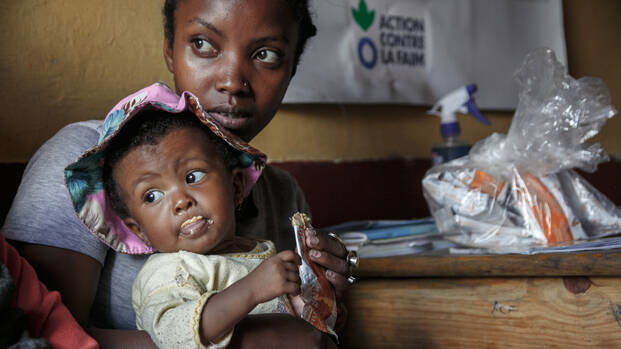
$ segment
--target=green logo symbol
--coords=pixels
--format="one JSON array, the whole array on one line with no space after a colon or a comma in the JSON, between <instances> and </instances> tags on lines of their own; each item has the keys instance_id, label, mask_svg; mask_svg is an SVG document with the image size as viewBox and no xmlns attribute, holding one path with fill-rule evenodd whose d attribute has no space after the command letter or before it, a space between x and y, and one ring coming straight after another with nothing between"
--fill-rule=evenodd
<instances>
[{"instance_id":1,"label":"green logo symbol","mask_svg":"<svg viewBox=\"0 0 621 349\"><path fill-rule=\"evenodd\" d=\"M359 2L358 9L352 7L352 14L355 20L360 27L366 32L371 26L374 20L375 12L374 10L370 11L368 9L365 0L360 0Z\"/></svg>"}]
</instances>

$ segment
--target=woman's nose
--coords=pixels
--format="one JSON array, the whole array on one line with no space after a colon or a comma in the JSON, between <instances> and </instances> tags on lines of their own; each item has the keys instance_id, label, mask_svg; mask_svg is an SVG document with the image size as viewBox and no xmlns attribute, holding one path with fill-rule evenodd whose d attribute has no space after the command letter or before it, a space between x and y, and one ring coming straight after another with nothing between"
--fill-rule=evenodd
<instances>
[{"instance_id":1,"label":"woman's nose","mask_svg":"<svg viewBox=\"0 0 621 349\"><path fill-rule=\"evenodd\" d=\"M215 83L216 88L219 92L234 95L248 93L250 90L250 86L247 75L245 72L246 69L245 65L246 63L242 55L230 54L222 57L220 61L220 65L217 70L216 85Z\"/></svg>"}]
</instances>

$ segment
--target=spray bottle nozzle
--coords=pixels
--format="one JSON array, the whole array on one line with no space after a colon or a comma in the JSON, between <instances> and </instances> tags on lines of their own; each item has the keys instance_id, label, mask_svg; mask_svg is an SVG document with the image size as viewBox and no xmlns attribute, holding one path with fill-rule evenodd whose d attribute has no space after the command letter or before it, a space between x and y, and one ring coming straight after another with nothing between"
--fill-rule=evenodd
<instances>
[{"instance_id":1,"label":"spray bottle nozzle","mask_svg":"<svg viewBox=\"0 0 621 349\"><path fill-rule=\"evenodd\" d=\"M489 125L489 121L482 115L475 104L473 95L477 91L477 87L474 83L461 87L451 92L440 99L432 108L429 113L440 117L442 121L440 129L443 138L442 143L432 146L432 157L434 166L467 155L470 149L470 144L458 138L461 132L456 115L457 112L471 114L478 120L484 124Z\"/></svg>"},{"instance_id":2,"label":"spray bottle nozzle","mask_svg":"<svg viewBox=\"0 0 621 349\"><path fill-rule=\"evenodd\" d=\"M486 125L490 125L490 123L482 114L479 110L474 101L474 99L473 95L477 90L477 86L474 84L471 84L467 85L467 90L470 98L469 99L466 103L467 111L467 113L472 115L478 120L484 124Z\"/></svg>"},{"instance_id":3,"label":"spray bottle nozzle","mask_svg":"<svg viewBox=\"0 0 621 349\"><path fill-rule=\"evenodd\" d=\"M460 133L455 113L457 112L471 114L478 120L484 124L489 125L489 121L482 115L475 104L473 95L477 90L477 86L474 84L469 84L453 91L441 98L432 108L429 113L440 117L442 121L442 128L441 128L443 135L455 135Z\"/></svg>"},{"instance_id":4,"label":"spray bottle nozzle","mask_svg":"<svg viewBox=\"0 0 621 349\"><path fill-rule=\"evenodd\" d=\"M470 84L466 86L468 92L471 97L477 90L477 85L475 84Z\"/></svg>"}]
</instances>

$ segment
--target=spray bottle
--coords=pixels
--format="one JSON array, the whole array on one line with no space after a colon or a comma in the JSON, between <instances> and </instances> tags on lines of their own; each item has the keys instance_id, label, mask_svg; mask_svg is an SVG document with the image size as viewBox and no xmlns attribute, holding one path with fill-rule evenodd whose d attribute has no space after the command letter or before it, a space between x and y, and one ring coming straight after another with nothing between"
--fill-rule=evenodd
<instances>
[{"instance_id":1,"label":"spray bottle","mask_svg":"<svg viewBox=\"0 0 621 349\"><path fill-rule=\"evenodd\" d=\"M461 131L457 121L456 112L473 115L478 120L487 126L491 123L482 115L475 104L473 95L477 88L475 84L471 84L459 88L441 98L427 113L441 117L441 127L442 143L432 146L432 158L434 166L467 155L470 149L471 145L459 138Z\"/></svg>"}]
</instances>

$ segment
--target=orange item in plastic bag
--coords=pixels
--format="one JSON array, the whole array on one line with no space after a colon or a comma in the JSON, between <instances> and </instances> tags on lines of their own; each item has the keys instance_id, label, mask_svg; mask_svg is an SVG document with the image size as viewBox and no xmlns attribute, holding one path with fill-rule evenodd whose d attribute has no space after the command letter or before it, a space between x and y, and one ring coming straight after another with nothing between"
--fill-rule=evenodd
<instances>
[{"instance_id":1,"label":"orange item in plastic bag","mask_svg":"<svg viewBox=\"0 0 621 349\"><path fill-rule=\"evenodd\" d=\"M554 196L542 181L537 177L529 173L521 173L520 176L526 185L517 189L522 201L528 203L533 214L544 233L549 244L553 244L568 241L572 241L573 237L569 226L567 218L562 208Z\"/></svg>"},{"instance_id":2,"label":"orange item in plastic bag","mask_svg":"<svg viewBox=\"0 0 621 349\"><path fill-rule=\"evenodd\" d=\"M516 172L514 189L518 195L518 199L522 207L528 208L544 234L548 243L553 244L573 240L573 238L567 218L560 204L544 183L536 176L526 172ZM494 177L483 171L477 169L470 184L470 188L477 190L492 197L497 197L506 183L498 180Z\"/></svg>"}]
</instances>

